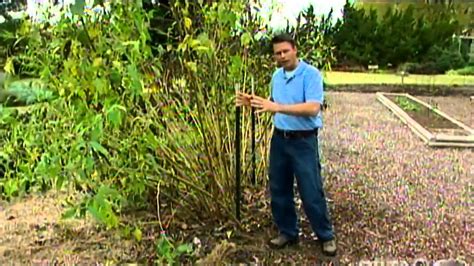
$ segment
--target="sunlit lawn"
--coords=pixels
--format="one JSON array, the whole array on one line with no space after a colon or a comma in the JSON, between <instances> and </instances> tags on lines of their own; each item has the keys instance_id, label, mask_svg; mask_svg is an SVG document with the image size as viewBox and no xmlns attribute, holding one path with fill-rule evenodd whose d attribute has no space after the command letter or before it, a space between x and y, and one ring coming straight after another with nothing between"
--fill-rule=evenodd
<instances>
[{"instance_id":1,"label":"sunlit lawn","mask_svg":"<svg viewBox=\"0 0 474 266\"><path fill-rule=\"evenodd\" d=\"M355 84L402 84L402 77L395 74L364 73L331 71L333 72L326 72L325 80L330 85ZM468 86L474 85L474 76L448 75L411 75L404 77L403 84L428 85L458 85L463 86L470 85Z\"/></svg>"}]
</instances>

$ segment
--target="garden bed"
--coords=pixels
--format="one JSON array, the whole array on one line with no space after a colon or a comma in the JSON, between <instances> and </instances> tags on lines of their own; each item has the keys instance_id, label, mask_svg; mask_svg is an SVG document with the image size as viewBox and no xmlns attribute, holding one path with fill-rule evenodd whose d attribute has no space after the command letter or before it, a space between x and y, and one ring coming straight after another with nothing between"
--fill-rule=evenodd
<instances>
[{"instance_id":1,"label":"garden bed","mask_svg":"<svg viewBox=\"0 0 474 266\"><path fill-rule=\"evenodd\" d=\"M448 114L452 117L461 122L469 127L474 129L474 101L470 101L470 97L447 96L443 97L437 96L415 96L419 99L431 105L435 106L439 109Z\"/></svg>"},{"instance_id":2,"label":"garden bed","mask_svg":"<svg viewBox=\"0 0 474 266\"><path fill-rule=\"evenodd\" d=\"M377 99L393 112L402 122L406 124L421 138L430 146L442 146L465 147L474 147L474 130L443 112L434 106L432 106L421 100L414 97L409 94L395 93L379 93L377 95Z\"/></svg>"}]
</instances>

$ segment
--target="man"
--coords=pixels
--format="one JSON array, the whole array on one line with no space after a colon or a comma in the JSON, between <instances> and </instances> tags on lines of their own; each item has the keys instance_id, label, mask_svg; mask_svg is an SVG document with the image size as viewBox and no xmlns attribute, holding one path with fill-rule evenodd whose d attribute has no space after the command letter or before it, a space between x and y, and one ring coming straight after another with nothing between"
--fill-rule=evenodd
<instances>
[{"instance_id":1,"label":"man","mask_svg":"<svg viewBox=\"0 0 474 266\"><path fill-rule=\"evenodd\" d=\"M269 243L272 248L279 248L298 243L298 232L297 217L295 209L293 187L295 176L305 212L318 239L322 244L323 253L333 257L336 253L336 243L332 225L330 219L321 177L321 169L318 152L317 134L318 128L322 128L322 120L320 112L323 101L323 85L321 73L314 67L297 58L297 50L294 40L288 35L282 34L274 37L272 43L274 55L279 67L273 74L271 84L271 95L269 99L240 92L236 92L236 105L256 107L256 113L267 112L273 113L274 131L271 139L269 176L270 180L271 206L274 221L279 230L279 235Z\"/></svg>"}]
</instances>

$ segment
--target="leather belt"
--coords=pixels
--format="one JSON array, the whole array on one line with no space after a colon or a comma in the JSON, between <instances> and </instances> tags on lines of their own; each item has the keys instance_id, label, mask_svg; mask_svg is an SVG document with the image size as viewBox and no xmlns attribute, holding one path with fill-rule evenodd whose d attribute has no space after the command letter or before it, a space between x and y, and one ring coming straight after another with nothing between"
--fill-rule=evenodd
<instances>
[{"instance_id":1,"label":"leather belt","mask_svg":"<svg viewBox=\"0 0 474 266\"><path fill-rule=\"evenodd\" d=\"M283 130L276 128L274 128L274 133L288 139L299 138L303 138L308 137L313 135L316 136L318 132L318 129L316 128L312 130Z\"/></svg>"}]
</instances>

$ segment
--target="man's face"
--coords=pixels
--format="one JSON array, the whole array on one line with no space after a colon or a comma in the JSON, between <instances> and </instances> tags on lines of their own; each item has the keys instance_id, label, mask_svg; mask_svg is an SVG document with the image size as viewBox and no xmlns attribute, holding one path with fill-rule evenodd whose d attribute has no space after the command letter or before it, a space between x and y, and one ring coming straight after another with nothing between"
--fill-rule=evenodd
<instances>
[{"instance_id":1,"label":"man's face","mask_svg":"<svg viewBox=\"0 0 474 266\"><path fill-rule=\"evenodd\" d=\"M287 42L280 42L282 43L277 43L273 44L273 47L274 57L278 64L280 66L286 69L287 70L291 70L295 68L297 64L297 51L296 47L293 47L291 43Z\"/></svg>"}]
</instances>

